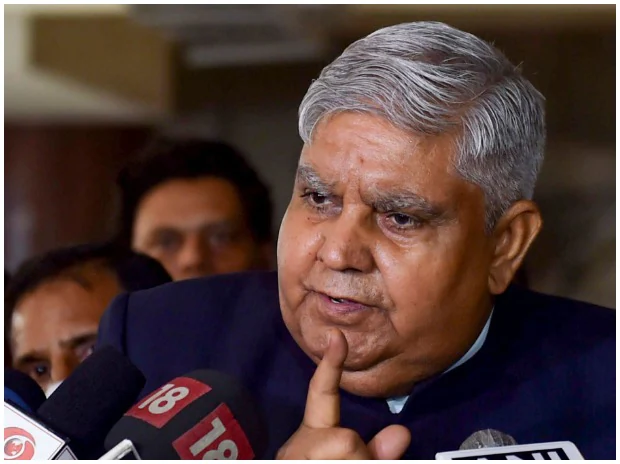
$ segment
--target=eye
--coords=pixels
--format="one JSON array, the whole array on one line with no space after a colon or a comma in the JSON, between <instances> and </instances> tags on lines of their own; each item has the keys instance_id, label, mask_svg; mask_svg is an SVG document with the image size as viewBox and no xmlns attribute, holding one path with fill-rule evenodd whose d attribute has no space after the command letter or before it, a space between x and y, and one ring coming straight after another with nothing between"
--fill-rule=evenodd
<instances>
[{"instance_id":1,"label":"eye","mask_svg":"<svg viewBox=\"0 0 620 464\"><path fill-rule=\"evenodd\" d=\"M95 343L93 342L84 345L78 348L77 353L78 358L80 362L82 362L94 352Z\"/></svg>"},{"instance_id":2,"label":"eye","mask_svg":"<svg viewBox=\"0 0 620 464\"><path fill-rule=\"evenodd\" d=\"M307 195L307 199L308 198L310 202L316 205L320 205L324 204L327 200L327 196L321 194L317 192L312 192L308 194Z\"/></svg>"},{"instance_id":3,"label":"eye","mask_svg":"<svg viewBox=\"0 0 620 464\"><path fill-rule=\"evenodd\" d=\"M310 206L319 207L326 204L328 201L328 196L315 191L310 191L303 194L302 196L305 200Z\"/></svg>"},{"instance_id":4,"label":"eye","mask_svg":"<svg viewBox=\"0 0 620 464\"><path fill-rule=\"evenodd\" d=\"M180 234L170 231L159 234L154 242L155 246L165 251L173 251L179 247L181 243L181 237L178 235Z\"/></svg>"},{"instance_id":5,"label":"eye","mask_svg":"<svg viewBox=\"0 0 620 464\"><path fill-rule=\"evenodd\" d=\"M49 364L42 362L40 363L36 363L31 365L28 369L27 374L32 378L37 381L43 380L49 376Z\"/></svg>"},{"instance_id":6,"label":"eye","mask_svg":"<svg viewBox=\"0 0 620 464\"><path fill-rule=\"evenodd\" d=\"M212 233L208 235L208 240L211 245L216 247L219 246L223 246L231 243L235 240L236 236L232 231L217 231Z\"/></svg>"},{"instance_id":7,"label":"eye","mask_svg":"<svg viewBox=\"0 0 620 464\"><path fill-rule=\"evenodd\" d=\"M407 229L416 228L420 226L421 222L418 218L401 213L390 213L387 217L391 224L393 226L397 229Z\"/></svg>"},{"instance_id":8,"label":"eye","mask_svg":"<svg viewBox=\"0 0 620 464\"><path fill-rule=\"evenodd\" d=\"M411 223L412 219L412 218L406 215L397 213L392 216L393 219L396 224L403 226L409 225Z\"/></svg>"}]
</instances>

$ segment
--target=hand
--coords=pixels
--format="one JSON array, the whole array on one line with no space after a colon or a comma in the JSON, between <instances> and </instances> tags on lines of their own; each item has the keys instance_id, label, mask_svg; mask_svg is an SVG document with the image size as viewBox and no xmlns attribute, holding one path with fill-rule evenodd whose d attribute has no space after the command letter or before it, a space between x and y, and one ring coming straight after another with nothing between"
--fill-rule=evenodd
<instances>
[{"instance_id":1,"label":"hand","mask_svg":"<svg viewBox=\"0 0 620 464\"><path fill-rule=\"evenodd\" d=\"M409 431L401 425L392 425L381 430L367 445L354 430L339 427L340 417L340 405L339 388L344 362L348 353L347 341L340 330L334 329L328 335L328 345L315 373L310 381L304 417L301 426L280 449L276 459L383 459L390 460L399 459L408 447L411 439Z\"/></svg>"}]
</instances>

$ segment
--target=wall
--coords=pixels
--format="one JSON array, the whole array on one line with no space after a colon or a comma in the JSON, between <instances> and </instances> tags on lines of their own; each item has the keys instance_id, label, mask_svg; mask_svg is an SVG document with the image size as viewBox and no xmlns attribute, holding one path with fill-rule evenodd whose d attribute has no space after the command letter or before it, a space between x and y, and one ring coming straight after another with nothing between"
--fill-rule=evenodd
<instances>
[{"instance_id":1,"label":"wall","mask_svg":"<svg viewBox=\"0 0 620 464\"><path fill-rule=\"evenodd\" d=\"M23 259L57 246L91 240L103 239L109 233L114 210L113 189L115 174L130 154L142 146L150 132L150 128L139 126L90 125L76 125L8 123L4 127L5 144L5 269L13 271Z\"/></svg>"}]
</instances>

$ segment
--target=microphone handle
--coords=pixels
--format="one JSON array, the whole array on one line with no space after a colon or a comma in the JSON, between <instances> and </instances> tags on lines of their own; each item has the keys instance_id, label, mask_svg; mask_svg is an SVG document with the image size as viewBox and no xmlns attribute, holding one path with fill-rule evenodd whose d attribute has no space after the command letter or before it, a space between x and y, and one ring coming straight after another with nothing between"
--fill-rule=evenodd
<instances>
[{"instance_id":1,"label":"microphone handle","mask_svg":"<svg viewBox=\"0 0 620 464\"><path fill-rule=\"evenodd\" d=\"M120 460L129 454L133 453L136 460L141 460L140 456L136 449L131 440L124 439L98 459L101 460Z\"/></svg>"}]
</instances>

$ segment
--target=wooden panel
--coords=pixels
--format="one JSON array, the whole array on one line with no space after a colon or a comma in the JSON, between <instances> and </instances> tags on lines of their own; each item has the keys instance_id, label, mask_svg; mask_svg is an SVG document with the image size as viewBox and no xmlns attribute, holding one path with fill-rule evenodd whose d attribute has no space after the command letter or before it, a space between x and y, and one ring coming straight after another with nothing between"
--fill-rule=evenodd
<instances>
[{"instance_id":1,"label":"wooden panel","mask_svg":"<svg viewBox=\"0 0 620 464\"><path fill-rule=\"evenodd\" d=\"M145 127L21 125L8 123L5 127L5 266L12 271L25 259L35 254L62 245L104 238L111 231L112 223L114 191L113 183L117 172L128 157L142 146L151 131Z\"/></svg>"},{"instance_id":2,"label":"wooden panel","mask_svg":"<svg viewBox=\"0 0 620 464\"><path fill-rule=\"evenodd\" d=\"M129 100L147 104L157 110L168 111L175 97L173 91L176 55L174 45L157 31L143 26L122 15L79 15L57 16L39 15L32 18L32 65L44 71L51 72L77 80L83 84L102 89Z\"/></svg>"}]
</instances>

